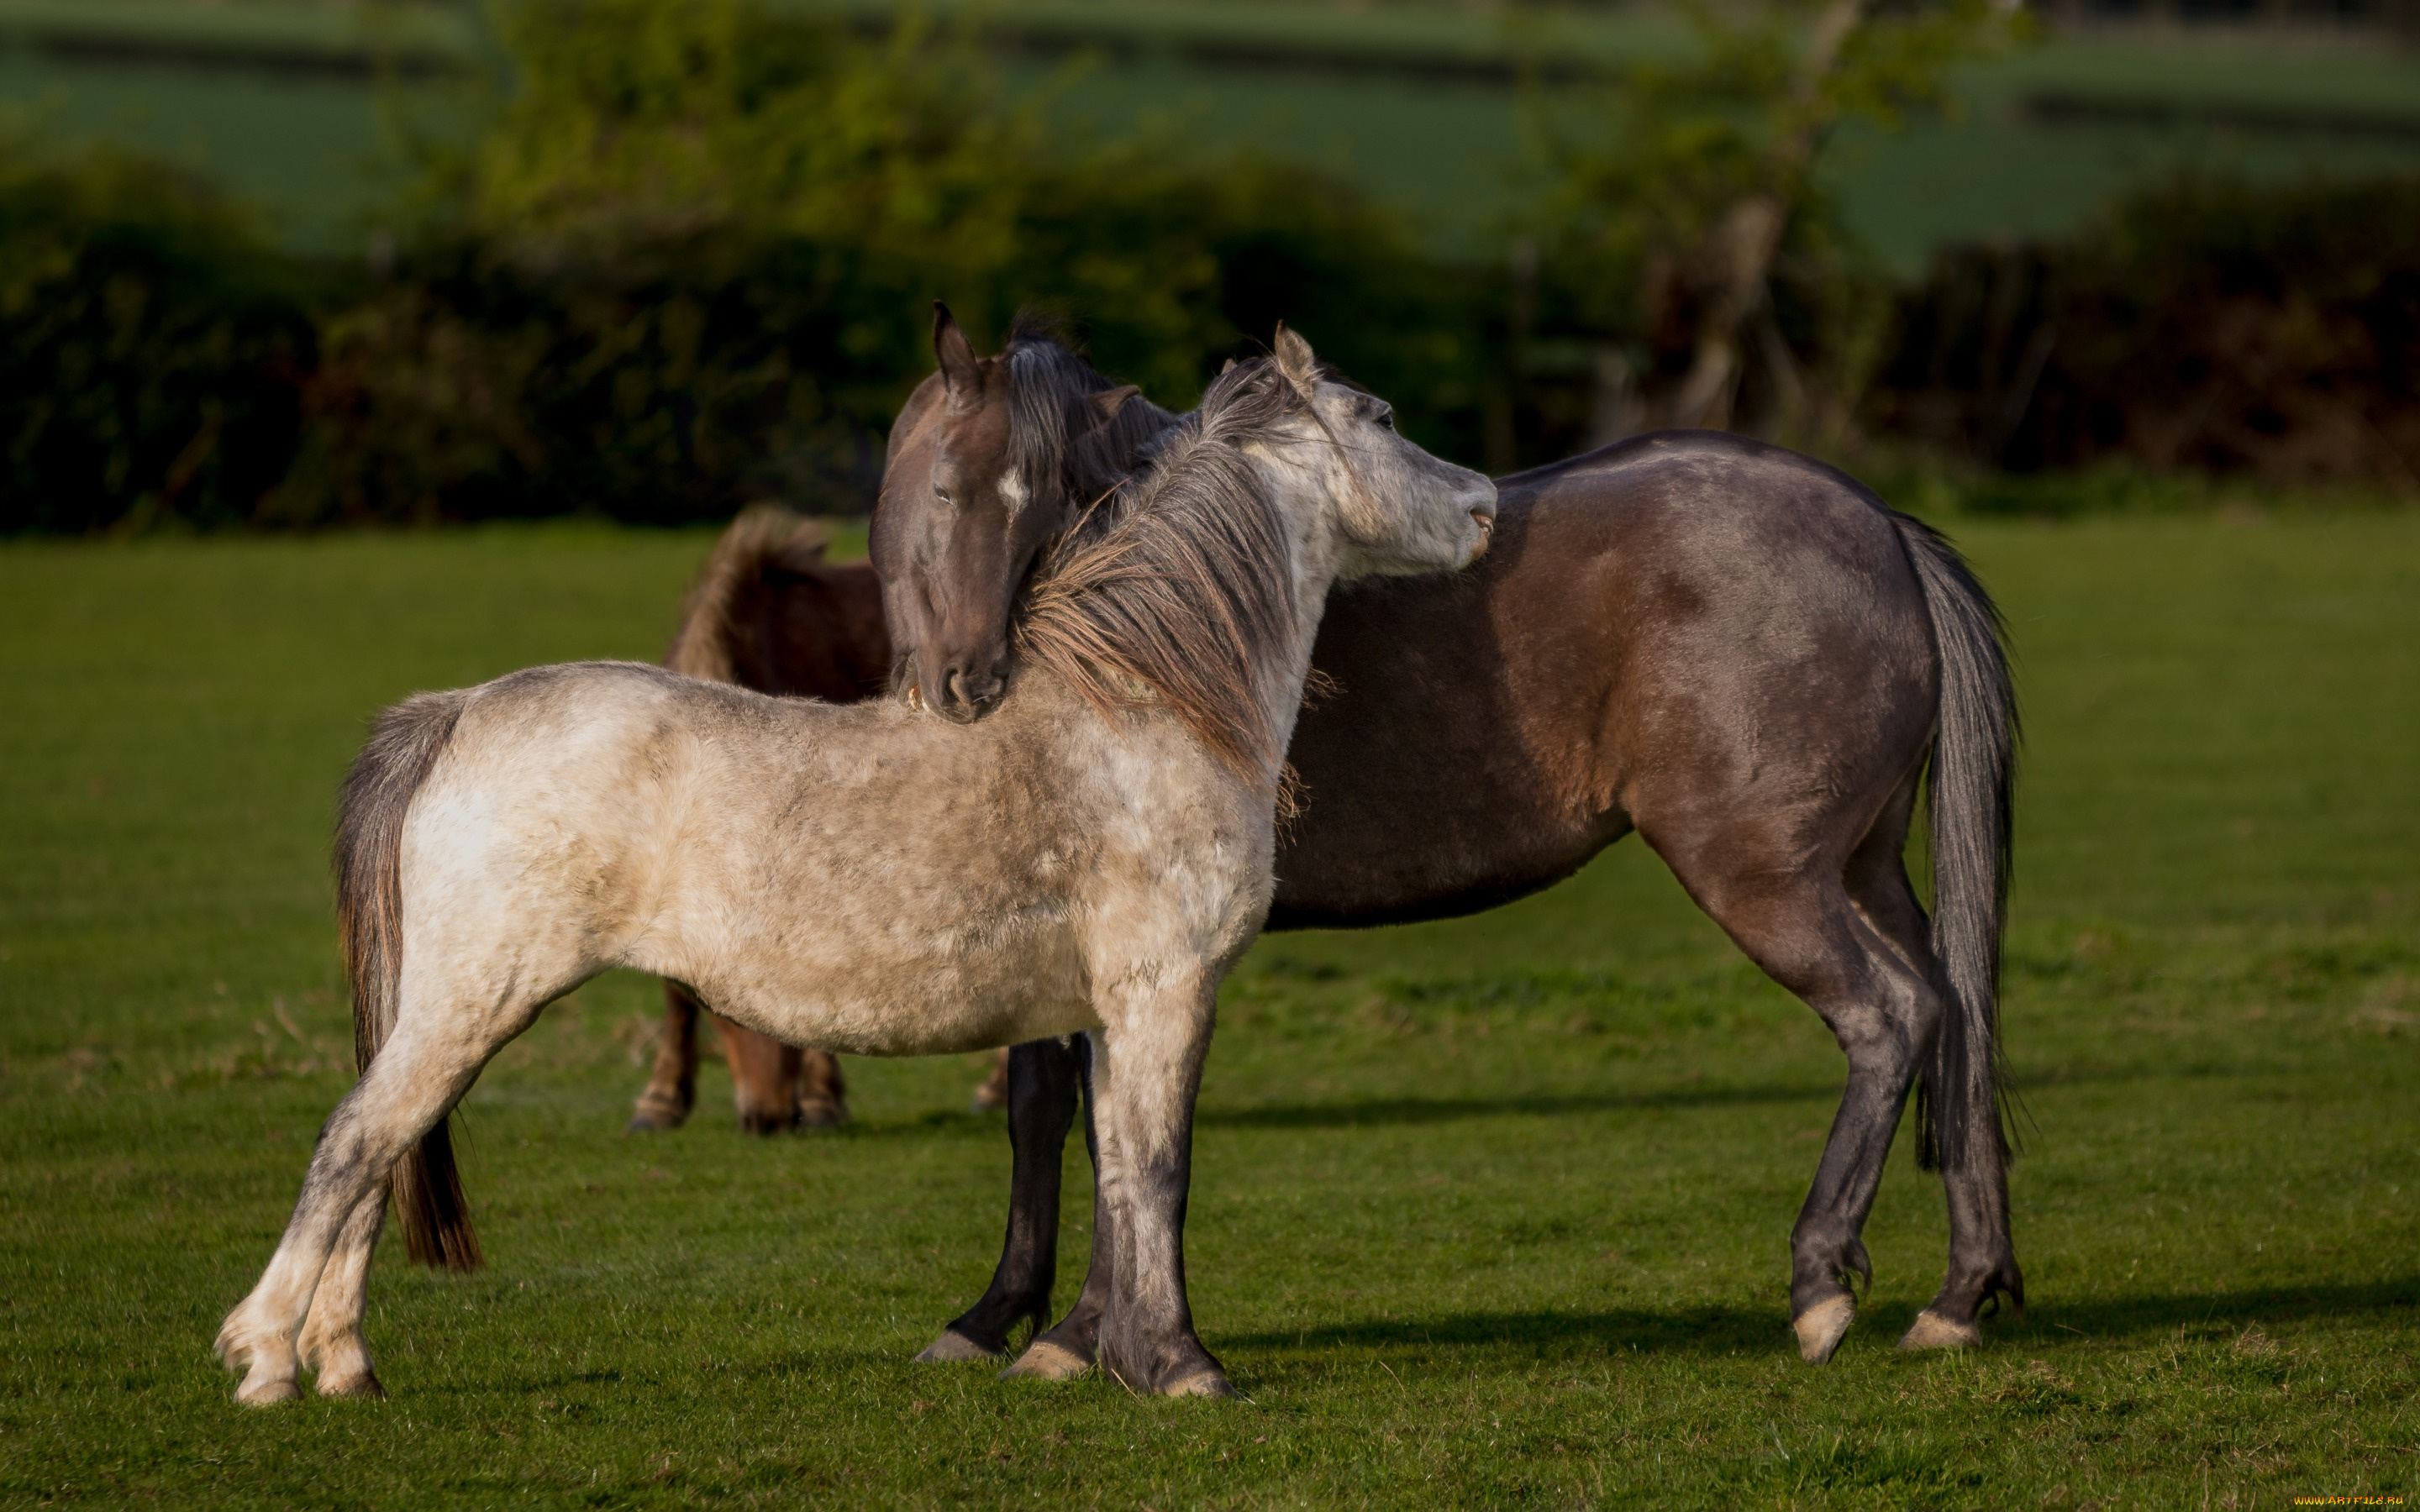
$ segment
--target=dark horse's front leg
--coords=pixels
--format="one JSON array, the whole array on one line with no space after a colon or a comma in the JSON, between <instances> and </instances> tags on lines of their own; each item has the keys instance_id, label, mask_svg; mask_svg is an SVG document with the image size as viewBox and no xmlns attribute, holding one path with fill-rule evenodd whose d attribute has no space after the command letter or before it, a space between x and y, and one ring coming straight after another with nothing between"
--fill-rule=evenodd
<instances>
[{"instance_id":1,"label":"dark horse's front leg","mask_svg":"<svg viewBox=\"0 0 2420 1512\"><path fill-rule=\"evenodd\" d=\"M1046 1323L1055 1280L1063 1145L1075 1116L1087 1057L1081 1036L1070 1041L1048 1039L1014 1046L1008 1057L1005 1081L1013 1163L1011 1202L1002 1253L987 1291L915 1358L923 1364L998 1357L1006 1351L1009 1334L1020 1321L1031 1319L1037 1331ZM1087 1147L1093 1147L1088 1119ZM1092 1363L1088 1347L1082 1364Z\"/></svg>"}]
</instances>

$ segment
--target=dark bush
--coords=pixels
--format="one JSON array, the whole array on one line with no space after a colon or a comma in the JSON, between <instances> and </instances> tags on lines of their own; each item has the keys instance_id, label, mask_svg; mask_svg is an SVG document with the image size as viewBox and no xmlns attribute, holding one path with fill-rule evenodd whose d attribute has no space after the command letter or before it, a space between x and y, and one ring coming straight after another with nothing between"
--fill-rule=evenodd
<instances>
[{"instance_id":1,"label":"dark bush","mask_svg":"<svg viewBox=\"0 0 2420 1512\"><path fill-rule=\"evenodd\" d=\"M2193 175L2132 194L2099 224L2068 242L1945 253L1926 284L1904 299L1898 348L1871 410L1878 425L2017 472L2124 463L2140 468L2250 474L2278 484L2355 479L2420 487L2420 177L2265 186Z\"/></svg>"},{"instance_id":2,"label":"dark bush","mask_svg":"<svg viewBox=\"0 0 2420 1512\"><path fill-rule=\"evenodd\" d=\"M314 361L314 332L291 267L273 255L203 188L170 171L112 154L0 162L0 532L81 532L175 518L209 526L249 519L287 470L299 432L300 385Z\"/></svg>"}]
</instances>

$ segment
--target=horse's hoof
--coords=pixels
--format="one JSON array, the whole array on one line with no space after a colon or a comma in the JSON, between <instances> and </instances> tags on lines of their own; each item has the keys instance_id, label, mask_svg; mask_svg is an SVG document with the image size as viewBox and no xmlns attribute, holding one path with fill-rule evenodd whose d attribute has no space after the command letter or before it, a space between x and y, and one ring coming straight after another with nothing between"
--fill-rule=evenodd
<instances>
[{"instance_id":1,"label":"horse's hoof","mask_svg":"<svg viewBox=\"0 0 2420 1512\"><path fill-rule=\"evenodd\" d=\"M1898 1350L1909 1351L1940 1349L1961 1349L1979 1347L1982 1341L1979 1330L1973 1322L1959 1323L1944 1317L1929 1308L1920 1313L1898 1346Z\"/></svg>"},{"instance_id":2,"label":"horse's hoof","mask_svg":"<svg viewBox=\"0 0 2420 1512\"><path fill-rule=\"evenodd\" d=\"M236 1394L237 1401L247 1406L263 1407L299 1399L301 1393L295 1380L285 1378L256 1382L249 1379L240 1386Z\"/></svg>"},{"instance_id":3,"label":"horse's hoof","mask_svg":"<svg viewBox=\"0 0 2420 1512\"><path fill-rule=\"evenodd\" d=\"M333 1381L323 1375L317 1384L318 1394L323 1397L334 1399L385 1400L388 1393L373 1373L365 1372L349 1380Z\"/></svg>"},{"instance_id":4,"label":"horse's hoof","mask_svg":"<svg viewBox=\"0 0 2420 1512\"><path fill-rule=\"evenodd\" d=\"M1855 1307L1852 1298L1844 1294L1819 1303L1792 1320L1802 1356L1809 1365L1822 1365L1829 1361L1854 1320Z\"/></svg>"},{"instance_id":5,"label":"horse's hoof","mask_svg":"<svg viewBox=\"0 0 2420 1512\"><path fill-rule=\"evenodd\" d=\"M1091 1364L1065 1348L1046 1340L1037 1340L1027 1348L1017 1360L1001 1372L999 1379L1027 1378L1052 1381L1075 1380L1090 1371Z\"/></svg>"},{"instance_id":6,"label":"horse's hoof","mask_svg":"<svg viewBox=\"0 0 2420 1512\"><path fill-rule=\"evenodd\" d=\"M799 1126L811 1129L830 1129L844 1126L849 1121L849 1113L844 1103L829 1098L801 1099L798 1103L797 1115Z\"/></svg>"},{"instance_id":7,"label":"horse's hoof","mask_svg":"<svg viewBox=\"0 0 2420 1512\"><path fill-rule=\"evenodd\" d=\"M1231 1398L1238 1395L1223 1373L1215 1368L1197 1373L1183 1380L1161 1387L1158 1395L1172 1397Z\"/></svg>"},{"instance_id":8,"label":"horse's hoof","mask_svg":"<svg viewBox=\"0 0 2420 1512\"><path fill-rule=\"evenodd\" d=\"M989 1349L953 1330L945 1330L937 1339L913 1358L916 1364L947 1364L997 1359L1004 1352L1001 1350Z\"/></svg>"},{"instance_id":9,"label":"horse's hoof","mask_svg":"<svg viewBox=\"0 0 2420 1512\"><path fill-rule=\"evenodd\" d=\"M649 1134L657 1132L662 1127L644 1114L633 1118L626 1127L626 1133L638 1134Z\"/></svg>"}]
</instances>

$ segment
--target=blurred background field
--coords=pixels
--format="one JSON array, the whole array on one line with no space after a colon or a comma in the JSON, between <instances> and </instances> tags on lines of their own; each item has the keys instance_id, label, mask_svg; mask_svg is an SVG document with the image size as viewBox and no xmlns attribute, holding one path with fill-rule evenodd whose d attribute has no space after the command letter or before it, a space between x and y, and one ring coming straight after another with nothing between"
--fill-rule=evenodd
<instances>
[{"instance_id":1,"label":"blurred background field","mask_svg":"<svg viewBox=\"0 0 2420 1512\"><path fill-rule=\"evenodd\" d=\"M978 1059L849 1063L860 1120L838 1134L761 1140L737 1132L719 1066L684 1131L624 1135L659 1004L650 981L609 977L556 1007L487 1072L466 1106L467 1172L493 1269L463 1279L380 1259L368 1328L394 1401L239 1410L207 1347L283 1225L318 1122L349 1082L349 1039L323 868L334 786L371 711L404 693L568 656L651 655L708 534L555 524L411 534L0 547L0 1498L25 1504L1010 1504L2282 1505L2295 1493L2416 1491L2420 1106L2409 1094L2420 1024L2420 520L2407 514L1971 523L1962 537L2011 615L2029 723L2006 1026L2031 1149L2012 1177L2031 1308L1971 1358L1901 1359L1888 1347L1937 1281L1945 1242L1938 1185L1897 1154L1869 1236L1879 1272L1864 1319L1832 1366L1810 1372L1788 1346L1782 1257L1841 1070L1820 1024L1732 951L1633 840L1559 889L1480 918L1394 931L1266 938L1230 982L1206 1086L1189 1233L1198 1316L1250 1401L1218 1408L1133 1400L1112 1384L996 1387L985 1370L906 1363L989 1273L1008 1156L997 1119L965 1113ZM1087 1233L1081 1148L1069 1163L1068 1296Z\"/></svg>"}]
</instances>

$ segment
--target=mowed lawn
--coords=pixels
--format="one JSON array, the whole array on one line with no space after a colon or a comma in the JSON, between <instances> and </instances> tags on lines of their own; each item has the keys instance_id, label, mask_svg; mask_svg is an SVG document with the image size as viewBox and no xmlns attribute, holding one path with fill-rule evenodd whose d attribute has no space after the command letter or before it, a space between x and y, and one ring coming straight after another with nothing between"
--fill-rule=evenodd
<instances>
[{"instance_id":1,"label":"mowed lawn","mask_svg":"<svg viewBox=\"0 0 2420 1512\"><path fill-rule=\"evenodd\" d=\"M373 710L400 695L558 658L657 655L706 536L552 528L383 538L0 547L0 1502L308 1505L1081 1505L2287 1506L2296 1495L2420 1490L2420 515L1967 525L1958 532L2011 617L2029 727L2005 1024L2030 1121L2012 1189L2031 1306L1970 1356L1900 1357L1890 1345L1940 1279L1946 1233L1938 1185L1898 1150L1867 1236L1878 1273L1860 1323L1827 1369L1800 1364L1785 1321L1786 1239L1833 1109L1842 1063L1814 1016L1744 964L1634 839L1561 888L1484 918L1399 931L1265 939L1230 982L1204 1089L1188 1242L1196 1315L1247 1400L1143 1401L1099 1379L1052 1387L907 1361L985 1281L999 1242L1008 1161L1001 1121L966 1112L977 1061L849 1062L859 1121L844 1133L758 1140L737 1133L719 1066L685 1131L625 1135L659 1002L652 981L609 977L555 1008L490 1068L465 1105L466 1174L491 1268L464 1279L379 1259L368 1333L393 1399L240 1410L209 1344L273 1248L320 1120L352 1077L325 864L333 790ZM1081 1275L1089 1191L1076 1149L1062 1299Z\"/></svg>"}]
</instances>

